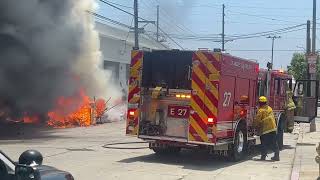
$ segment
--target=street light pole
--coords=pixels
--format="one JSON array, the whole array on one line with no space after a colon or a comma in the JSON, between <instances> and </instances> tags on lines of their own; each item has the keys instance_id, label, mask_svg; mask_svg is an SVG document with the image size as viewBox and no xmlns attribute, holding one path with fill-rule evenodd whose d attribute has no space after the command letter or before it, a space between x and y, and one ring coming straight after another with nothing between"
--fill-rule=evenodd
<instances>
[{"instance_id":1,"label":"street light pole","mask_svg":"<svg viewBox=\"0 0 320 180\"><path fill-rule=\"evenodd\" d=\"M271 69L273 69L274 54L274 43L275 39L278 39L282 37L280 36L269 36L266 38L271 39L272 39L272 49L271 64Z\"/></svg>"}]
</instances>

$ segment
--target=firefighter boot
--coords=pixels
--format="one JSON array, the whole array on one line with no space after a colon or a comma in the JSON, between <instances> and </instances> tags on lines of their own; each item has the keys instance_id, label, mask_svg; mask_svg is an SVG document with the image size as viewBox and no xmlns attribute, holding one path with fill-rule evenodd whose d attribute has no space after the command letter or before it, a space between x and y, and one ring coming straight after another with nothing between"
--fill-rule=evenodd
<instances>
[{"instance_id":1,"label":"firefighter boot","mask_svg":"<svg viewBox=\"0 0 320 180\"><path fill-rule=\"evenodd\" d=\"M271 158L271 160L276 161L280 161L279 152L276 152L274 156L274 157Z\"/></svg>"},{"instance_id":2,"label":"firefighter boot","mask_svg":"<svg viewBox=\"0 0 320 180\"><path fill-rule=\"evenodd\" d=\"M265 154L261 155L260 161L261 160L266 160L267 155Z\"/></svg>"}]
</instances>

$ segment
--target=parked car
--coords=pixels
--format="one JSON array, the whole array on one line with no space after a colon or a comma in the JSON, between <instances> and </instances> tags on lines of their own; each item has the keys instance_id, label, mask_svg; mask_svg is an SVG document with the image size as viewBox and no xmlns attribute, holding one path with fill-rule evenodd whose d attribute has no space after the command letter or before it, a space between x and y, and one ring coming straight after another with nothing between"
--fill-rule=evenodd
<instances>
[{"instance_id":1,"label":"parked car","mask_svg":"<svg viewBox=\"0 0 320 180\"><path fill-rule=\"evenodd\" d=\"M42 165L42 160L43 160L42 156L39 152L34 150L30 150L26 151L21 154L18 163L9 158L5 153L0 150L0 179L3 180L74 180L73 176L69 173L65 171L62 171L50 166Z\"/></svg>"}]
</instances>

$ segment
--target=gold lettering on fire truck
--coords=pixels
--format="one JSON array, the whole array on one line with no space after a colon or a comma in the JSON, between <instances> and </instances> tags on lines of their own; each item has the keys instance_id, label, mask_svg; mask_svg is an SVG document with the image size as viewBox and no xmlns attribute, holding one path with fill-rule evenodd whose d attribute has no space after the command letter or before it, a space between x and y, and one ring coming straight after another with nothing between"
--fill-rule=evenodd
<instances>
[{"instance_id":1,"label":"gold lettering on fire truck","mask_svg":"<svg viewBox=\"0 0 320 180\"><path fill-rule=\"evenodd\" d=\"M231 64L232 65L241 69L244 71L251 70L253 69L252 65L236 61L232 61Z\"/></svg>"}]
</instances>

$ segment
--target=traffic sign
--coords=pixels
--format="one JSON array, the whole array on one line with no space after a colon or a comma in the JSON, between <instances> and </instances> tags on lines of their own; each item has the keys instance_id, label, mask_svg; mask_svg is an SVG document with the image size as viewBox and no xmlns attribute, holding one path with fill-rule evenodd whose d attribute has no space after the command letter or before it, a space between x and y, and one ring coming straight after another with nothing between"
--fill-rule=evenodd
<instances>
[{"instance_id":1,"label":"traffic sign","mask_svg":"<svg viewBox=\"0 0 320 180\"><path fill-rule=\"evenodd\" d=\"M317 57L319 56L315 55L308 55L307 58L308 63L311 64L316 64L317 60Z\"/></svg>"},{"instance_id":2,"label":"traffic sign","mask_svg":"<svg viewBox=\"0 0 320 180\"><path fill-rule=\"evenodd\" d=\"M309 63L309 73L312 74L316 73L316 64L315 63L311 63L310 65Z\"/></svg>"}]
</instances>

